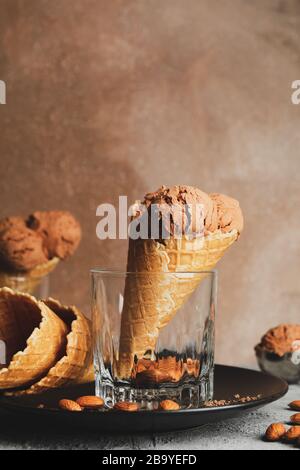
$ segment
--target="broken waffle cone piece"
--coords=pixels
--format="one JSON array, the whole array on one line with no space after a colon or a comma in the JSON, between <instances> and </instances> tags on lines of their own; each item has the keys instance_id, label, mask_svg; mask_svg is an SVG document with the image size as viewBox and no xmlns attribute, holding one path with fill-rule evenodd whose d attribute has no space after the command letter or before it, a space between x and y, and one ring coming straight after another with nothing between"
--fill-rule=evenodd
<instances>
[{"instance_id":1,"label":"broken waffle cone piece","mask_svg":"<svg viewBox=\"0 0 300 470\"><path fill-rule=\"evenodd\" d=\"M176 381L172 376L172 375L167 372L163 372L158 369L147 369L143 371L138 373L137 373L135 381L137 387L140 388L146 387L147 388L152 388L158 385L159 384L166 382L176 382Z\"/></svg>"},{"instance_id":2,"label":"broken waffle cone piece","mask_svg":"<svg viewBox=\"0 0 300 470\"><path fill-rule=\"evenodd\" d=\"M0 338L6 346L6 363L4 367L0 368L0 389L9 389L26 386L37 381L48 373L48 372L61 357L65 349L67 328L64 322L45 304L36 300L36 299L28 294L19 293L7 288L0 288Z\"/></svg>"},{"instance_id":3,"label":"broken waffle cone piece","mask_svg":"<svg viewBox=\"0 0 300 470\"><path fill-rule=\"evenodd\" d=\"M187 374L191 376L198 377L198 376L200 372L200 361L196 359L195 360L188 358L185 364L184 365L184 369Z\"/></svg>"},{"instance_id":4,"label":"broken waffle cone piece","mask_svg":"<svg viewBox=\"0 0 300 470\"><path fill-rule=\"evenodd\" d=\"M44 278L54 270L58 264L60 260L56 257L44 263L38 265L31 270L23 273L17 272L19 273L0 271L0 287L6 287L22 292L33 294Z\"/></svg>"},{"instance_id":5,"label":"broken waffle cone piece","mask_svg":"<svg viewBox=\"0 0 300 470\"><path fill-rule=\"evenodd\" d=\"M62 357L53 366L43 378L26 390L16 393L16 395L21 395L38 394L53 389L77 384L90 382L94 380L93 366L92 361L91 333L90 322L75 306L68 307L61 305L58 301L50 298L45 303L67 327L66 346Z\"/></svg>"},{"instance_id":6,"label":"broken waffle cone piece","mask_svg":"<svg viewBox=\"0 0 300 470\"><path fill-rule=\"evenodd\" d=\"M117 366L117 372L119 379L130 377L135 357L142 358L146 351L154 350L160 330L169 323L179 309L194 291L205 276L202 272L212 270L227 250L238 238L239 234L235 228L228 233L224 233L219 230L204 236L189 239L185 237L178 239L172 238L164 240L162 242L150 239L146 240L139 239L135 240L130 239L129 246L127 271L133 273L126 280L120 337L119 358Z\"/></svg>"},{"instance_id":7,"label":"broken waffle cone piece","mask_svg":"<svg viewBox=\"0 0 300 470\"><path fill-rule=\"evenodd\" d=\"M189 358L185 361L179 360L174 356L165 356L167 357L162 357L155 361L144 359L139 360L136 365L132 375L132 379L135 380L137 386L142 388L145 387L149 388L149 387L158 385L164 382L170 382L177 383L183 378L184 374L188 374L190 376L198 377L200 368L199 360Z\"/></svg>"},{"instance_id":8,"label":"broken waffle cone piece","mask_svg":"<svg viewBox=\"0 0 300 470\"><path fill-rule=\"evenodd\" d=\"M163 357L158 359L157 366L159 371L167 374L171 377L170 381L175 382L179 382L181 379L183 375L184 370L183 372L182 362L177 360L175 356L166 356L168 357Z\"/></svg>"},{"instance_id":9,"label":"broken waffle cone piece","mask_svg":"<svg viewBox=\"0 0 300 470\"><path fill-rule=\"evenodd\" d=\"M76 379L76 383L77 385L89 383L94 381L95 379L95 373L93 361L92 353L91 351L91 356L90 363L86 369L85 368L84 374ZM92 344L91 347L92 349Z\"/></svg>"}]
</instances>

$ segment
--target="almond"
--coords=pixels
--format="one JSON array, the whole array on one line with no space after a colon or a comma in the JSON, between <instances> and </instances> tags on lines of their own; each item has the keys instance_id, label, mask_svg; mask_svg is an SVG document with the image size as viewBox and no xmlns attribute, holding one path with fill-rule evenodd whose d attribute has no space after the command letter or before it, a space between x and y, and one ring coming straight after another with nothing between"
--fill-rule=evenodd
<instances>
[{"instance_id":1,"label":"almond","mask_svg":"<svg viewBox=\"0 0 300 470\"><path fill-rule=\"evenodd\" d=\"M282 437L286 434L286 430L285 426L281 423L272 423L267 429L265 435L265 439L270 442L275 442L281 440Z\"/></svg>"},{"instance_id":2,"label":"almond","mask_svg":"<svg viewBox=\"0 0 300 470\"><path fill-rule=\"evenodd\" d=\"M102 398L95 396L82 396L77 399L76 402L81 408L92 409L98 409L102 408L104 404L104 400Z\"/></svg>"},{"instance_id":3,"label":"almond","mask_svg":"<svg viewBox=\"0 0 300 470\"><path fill-rule=\"evenodd\" d=\"M123 403L122 401L115 403L114 408L115 409L121 411L134 412L138 410L139 408L138 404L133 402L123 401Z\"/></svg>"},{"instance_id":4,"label":"almond","mask_svg":"<svg viewBox=\"0 0 300 470\"><path fill-rule=\"evenodd\" d=\"M296 400L298 401L294 401L289 404L289 408L295 411L299 411L300 413L300 400Z\"/></svg>"},{"instance_id":5,"label":"almond","mask_svg":"<svg viewBox=\"0 0 300 470\"><path fill-rule=\"evenodd\" d=\"M168 411L175 410L179 410L180 408L179 404L172 400L170 400L166 399L166 400L161 401L159 405L160 409L165 410L170 410Z\"/></svg>"},{"instance_id":6,"label":"almond","mask_svg":"<svg viewBox=\"0 0 300 470\"><path fill-rule=\"evenodd\" d=\"M62 410L73 411L77 412L82 411L82 409L79 404L72 400L67 399L63 399L59 401L59 406Z\"/></svg>"},{"instance_id":7,"label":"almond","mask_svg":"<svg viewBox=\"0 0 300 470\"><path fill-rule=\"evenodd\" d=\"M293 426L284 434L283 439L284 441L289 442L293 442L300 438L300 427L298 426Z\"/></svg>"},{"instance_id":8,"label":"almond","mask_svg":"<svg viewBox=\"0 0 300 470\"><path fill-rule=\"evenodd\" d=\"M293 424L300 425L300 413L296 413L298 414L294 414L292 417L291 415L291 421Z\"/></svg>"}]
</instances>

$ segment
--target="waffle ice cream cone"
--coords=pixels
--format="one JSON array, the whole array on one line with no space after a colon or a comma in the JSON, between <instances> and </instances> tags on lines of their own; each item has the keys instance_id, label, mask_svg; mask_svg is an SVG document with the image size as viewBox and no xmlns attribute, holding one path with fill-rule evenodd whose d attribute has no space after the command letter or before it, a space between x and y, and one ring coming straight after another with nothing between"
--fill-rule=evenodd
<instances>
[{"instance_id":1,"label":"waffle ice cream cone","mask_svg":"<svg viewBox=\"0 0 300 470\"><path fill-rule=\"evenodd\" d=\"M223 256L225 252L238 238L238 231L234 229L226 234L218 230L208 235L189 239L185 237L180 239L170 238L162 242L153 240L129 240L128 271L136 274L128 277L125 288L120 339L119 358L117 368L119 378L126 378L130 376L135 357L140 358L149 350L154 350L160 329L167 325L179 309L198 286L205 275L197 272L210 271ZM190 275L179 275L184 272Z\"/></svg>"},{"instance_id":2,"label":"waffle ice cream cone","mask_svg":"<svg viewBox=\"0 0 300 470\"><path fill-rule=\"evenodd\" d=\"M14 395L28 395L37 394L48 391L55 388L59 388L81 383L85 383L93 381L93 372L90 323L86 317L74 306L70 307L63 306L56 300L52 299L48 299L45 303L57 316L61 320L65 323L68 329L68 333L66 339L66 345L63 356L55 364L43 378L29 388L23 391L15 393Z\"/></svg>"},{"instance_id":3,"label":"waffle ice cream cone","mask_svg":"<svg viewBox=\"0 0 300 470\"><path fill-rule=\"evenodd\" d=\"M24 292L29 294L33 294L34 292L41 283L43 279L55 269L59 262L59 258L56 257L44 263L38 265L31 270L23 273L14 273L10 272L0 271L0 287L7 287L13 289L17 291Z\"/></svg>"},{"instance_id":4,"label":"waffle ice cream cone","mask_svg":"<svg viewBox=\"0 0 300 470\"><path fill-rule=\"evenodd\" d=\"M50 369L54 366L61 357L65 348L67 328L64 322L42 302L37 301L35 298L27 294L19 293L5 287L0 289L0 338L4 343L6 347L6 363L4 367L0 368L0 389L5 389L21 387L34 383L42 377L46 375Z\"/></svg>"},{"instance_id":5,"label":"waffle ice cream cone","mask_svg":"<svg viewBox=\"0 0 300 470\"><path fill-rule=\"evenodd\" d=\"M95 372L94 368L93 357L91 358L91 362L89 365L86 369L83 375L76 380L76 384L83 384L90 383L95 381Z\"/></svg>"}]
</instances>

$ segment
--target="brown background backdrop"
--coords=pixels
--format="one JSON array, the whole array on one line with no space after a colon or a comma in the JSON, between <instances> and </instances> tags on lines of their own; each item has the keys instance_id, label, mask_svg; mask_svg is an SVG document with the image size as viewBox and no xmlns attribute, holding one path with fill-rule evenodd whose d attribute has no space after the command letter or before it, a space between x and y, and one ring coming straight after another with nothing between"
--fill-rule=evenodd
<instances>
[{"instance_id":1,"label":"brown background backdrop","mask_svg":"<svg viewBox=\"0 0 300 470\"><path fill-rule=\"evenodd\" d=\"M300 106L291 105L291 82L300 78L300 1L291 0L0 0L0 78L7 82L7 105L0 107L0 155L1 199L0 216L30 212L34 209L62 208L74 211L84 227L84 237L79 251L73 259L60 266L52 280L52 294L89 311L89 268L93 265L121 265L124 261L127 246L122 242L96 240L96 206L103 202L117 203L118 194L127 194L132 200L163 184L191 184L208 191L219 191L235 196L240 200L246 219L245 231L239 242L219 265L220 275L217 358L220 362L254 364L253 346L265 330L281 322L299 322L300 310L300 248L299 188L300 184Z\"/></svg>"}]
</instances>

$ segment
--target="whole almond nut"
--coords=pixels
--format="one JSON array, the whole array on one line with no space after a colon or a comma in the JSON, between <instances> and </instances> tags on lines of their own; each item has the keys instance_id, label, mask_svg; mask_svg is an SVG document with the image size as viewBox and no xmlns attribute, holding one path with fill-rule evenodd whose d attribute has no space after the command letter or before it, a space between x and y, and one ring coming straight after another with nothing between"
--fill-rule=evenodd
<instances>
[{"instance_id":1,"label":"whole almond nut","mask_svg":"<svg viewBox=\"0 0 300 470\"><path fill-rule=\"evenodd\" d=\"M285 426L281 423L272 423L267 429L265 435L265 439L270 442L275 442L281 440L282 437L286 434L286 430Z\"/></svg>"},{"instance_id":2,"label":"whole almond nut","mask_svg":"<svg viewBox=\"0 0 300 470\"><path fill-rule=\"evenodd\" d=\"M102 408L104 404L104 400L102 398L95 396L82 396L77 399L76 402L81 408L90 409L98 409Z\"/></svg>"},{"instance_id":3,"label":"whole almond nut","mask_svg":"<svg viewBox=\"0 0 300 470\"><path fill-rule=\"evenodd\" d=\"M289 404L289 408L295 411L300 411L300 400L296 400L298 401L294 401Z\"/></svg>"},{"instance_id":4,"label":"whole almond nut","mask_svg":"<svg viewBox=\"0 0 300 470\"><path fill-rule=\"evenodd\" d=\"M298 426L293 426L284 434L283 439L284 441L289 442L293 442L300 438L300 427Z\"/></svg>"},{"instance_id":5,"label":"whole almond nut","mask_svg":"<svg viewBox=\"0 0 300 470\"><path fill-rule=\"evenodd\" d=\"M115 403L114 408L116 410L122 411L133 412L137 411L139 408L138 404L133 402L124 401L122 402L123 401Z\"/></svg>"},{"instance_id":6,"label":"whole almond nut","mask_svg":"<svg viewBox=\"0 0 300 470\"><path fill-rule=\"evenodd\" d=\"M63 410L78 412L83 410L82 409L79 404L72 400L67 399L63 399L59 401L59 407Z\"/></svg>"},{"instance_id":7,"label":"whole almond nut","mask_svg":"<svg viewBox=\"0 0 300 470\"><path fill-rule=\"evenodd\" d=\"M291 421L293 424L300 425L300 413L298 413L296 414L291 417Z\"/></svg>"},{"instance_id":8,"label":"whole almond nut","mask_svg":"<svg viewBox=\"0 0 300 470\"><path fill-rule=\"evenodd\" d=\"M181 409L180 408L179 404L172 400L170 400L166 399L166 400L161 401L159 405L159 408L163 410L170 410L168 411L175 410L173 411Z\"/></svg>"}]
</instances>

